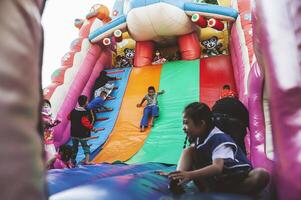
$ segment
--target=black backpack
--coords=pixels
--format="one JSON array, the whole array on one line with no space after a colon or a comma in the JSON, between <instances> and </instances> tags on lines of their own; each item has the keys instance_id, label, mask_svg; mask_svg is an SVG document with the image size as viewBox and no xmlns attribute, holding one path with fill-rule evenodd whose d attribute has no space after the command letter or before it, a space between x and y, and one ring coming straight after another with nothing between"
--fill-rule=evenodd
<instances>
[{"instance_id":1,"label":"black backpack","mask_svg":"<svg viewBox=\"0 0 301 200\"><path fill-rule=\"evenodd\" d=\"M247 109L241 101L240 101L236 98L231 97L227 97L221 99L217 101L216 102L212 108L213 121L214 121L215 126L232 137L232 138L235 142L243 151L246 155L246 150L244 140L245 137L247 132L247 128L249 124L249 113Z\"/></svg>"}]
</instances>

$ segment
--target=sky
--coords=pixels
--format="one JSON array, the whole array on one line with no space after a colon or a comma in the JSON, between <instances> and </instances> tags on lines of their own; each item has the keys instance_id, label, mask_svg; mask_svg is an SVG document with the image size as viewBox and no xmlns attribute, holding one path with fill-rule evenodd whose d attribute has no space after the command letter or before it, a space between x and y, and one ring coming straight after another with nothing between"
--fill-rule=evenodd
<instances>
[{"instance_id":1,"label":"sky","mask_svg":"<svg viewBox=\"0 0 301 200\"><path fill-rule=\"evenodd\" d=\"M115 0L47 0L46 6L43 15L42 19L42 23L44 30L44 53L43 57L42 80L42 84L44 88L51 83L51 75L54 70L60 67L61 59L69 50L70 45L72 41L78 37L78 29L74 25L74 21L76 18L80 18L84 19L86 15L94 4L102 4L107 6L111 11Z\"/></svg>"}]
</instances>

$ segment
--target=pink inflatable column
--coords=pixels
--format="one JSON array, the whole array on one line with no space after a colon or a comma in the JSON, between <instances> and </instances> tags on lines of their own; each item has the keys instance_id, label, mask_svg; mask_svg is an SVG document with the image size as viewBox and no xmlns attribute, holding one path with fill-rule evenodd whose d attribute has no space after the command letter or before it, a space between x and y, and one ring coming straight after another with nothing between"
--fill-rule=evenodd
<instances>
[{"instance_id":1,"label":"pink inflatable column","mask_svg":"<svg viewBox=\"0 0 301 200\"><path fill-rule=\"evenodd\" d=\"M141 41L136 43L135 53L134 62L134 66L139 67L145 66L147 65L151 65L153 57L153 55L154 43L151 41Z\"/></svg>"},{"instance_id":2,"label":"pink inflatable column","mask_svg":"<svg viewBox=\"0 0 301 200\"><path fill-rule=\"evenodd\" d=\"M252 19L254 26L254 47L258 61L264 67L265 71L270 107L275 155L278 200L300 200L301 188L301 183L300 179L301 175L301 109L301 61L300 57L301 53L301 47L300 43L301 33L301 4L300 0L276 0L272 3L269 1L256 0L255 2Z\"/></svg>"},{"instance_id":3,"label":"pink inflatable column","mask_svg":"<svg viewBox=\"0 0 301 200\"><path fill-rule=\"evenodd\" d=\"M179 47L181 54L182 60L190 60L199 59L201 54L200 49L200 45L198 37L196 33L194 32L187 34L179 37L178 41Z\"/></svg>"}]
</instances>

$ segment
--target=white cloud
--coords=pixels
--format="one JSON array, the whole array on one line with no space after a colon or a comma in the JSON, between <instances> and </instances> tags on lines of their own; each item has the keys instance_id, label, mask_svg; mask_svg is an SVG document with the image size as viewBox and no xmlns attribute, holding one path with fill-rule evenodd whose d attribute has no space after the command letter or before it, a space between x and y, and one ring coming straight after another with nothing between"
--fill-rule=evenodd
<instances>
[{"instance_id":1,"label":"white cloud","mask_svg":"<svg viewBox=\"0 0 301 200\"><path fill-rule=\"evenodd\" d=\"M112 10L114 0L48 0L46 5L42 19L42 23L44 28L44 53L43 62L42 81L43 87L47 86L51 81L51 74L56 68L60 67L61 59L69 50L69 47L72 41L78 37L78 29L74 27L74 19L79 18L84 18L94 4L103 4L109 7L110 10Z\"/></svg>"}]
</instances>

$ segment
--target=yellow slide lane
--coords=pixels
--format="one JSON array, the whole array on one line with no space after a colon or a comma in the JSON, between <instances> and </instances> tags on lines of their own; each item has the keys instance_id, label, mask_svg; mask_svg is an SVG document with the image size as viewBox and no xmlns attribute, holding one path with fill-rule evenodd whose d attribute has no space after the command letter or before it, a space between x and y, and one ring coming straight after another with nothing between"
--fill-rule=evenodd
<instances>
[{"instance_id":1,"label":"yellow slide lane","mask_svg":"<svg viewBox=\"0 0 301 200\"><path fill-rule=\"evenodd\" d=\"M111 163L117 160L122 161L126 161L139 151L139 150L143 145L151 129L148 129L144 132L141 133L139 127L143 112L143 107L137 108L136 106L142 99L147 92L147 88L150 86L154 86L158 91L162 66L163 65L157 65L155 66L148 66L141 68L133 68L131 72L127 87L119 113L119 115L114 128L108 139L99 154L95 157L93 161L98 163L105 162Z\"/></svg>"}]
</instances>

